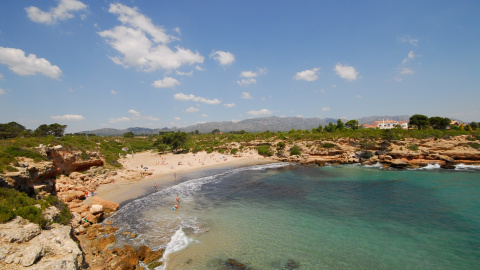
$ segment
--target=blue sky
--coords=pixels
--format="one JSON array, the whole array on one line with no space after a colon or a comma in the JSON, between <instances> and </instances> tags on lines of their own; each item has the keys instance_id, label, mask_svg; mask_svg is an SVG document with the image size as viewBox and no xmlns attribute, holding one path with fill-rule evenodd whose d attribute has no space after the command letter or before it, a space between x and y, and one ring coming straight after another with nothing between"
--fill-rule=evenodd
<instances>
[{"instance_id":1,"label":"blue sky","mask_svg":"<svg viewBox=\"0 0 480 270\"><path fill-rule=\"evenodd\" d=\"M0 4L0 123L15 121L33 130L41 124L61 123L68 126L66 133L103 128L124 128L137 126L154 128L187 126L201 122L240 120L254 117L275 116L327 117L353 119L374 115L404 115L421 114L454 118L469 122L480 121L480 1L209 1L184 1L16 0L2 0Z\"/></svg>"}]
</instances>

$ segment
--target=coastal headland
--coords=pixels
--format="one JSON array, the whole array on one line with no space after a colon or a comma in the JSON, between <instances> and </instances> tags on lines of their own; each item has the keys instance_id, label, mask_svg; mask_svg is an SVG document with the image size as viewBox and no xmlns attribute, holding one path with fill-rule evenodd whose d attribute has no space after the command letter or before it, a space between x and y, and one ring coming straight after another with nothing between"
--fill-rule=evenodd
<instances>
[{"instance_id":1,"label":"coastal headland","mask_svg":"<svg viewBox=\"0 0 480 270\"><path fill-rule=\"evenodd\" d=\"M347 164L360 163L368 165L376 164L395 169L424 166L431 164L437 164L446 169L462 164L476 165L480 164L480 152L477 139L466 135L440 139L436 138L420 139L409 138L395 141L375 140L367 142L360 140L345 138L334 140L298 141L282 144L278 141L252 141L242 144L238 143L230 145L226 152L205 152L174 154L149 151L124 155L119 161L123 167L119 169L104 166L105 160L103 156L95 152L88 153L88 158L80 158L78 151L67 150L60 145L52 146L42 146L38 151L47 157L48 161L36 162L28 158L17 158L17 172L8 172L1 175L2 184L26 192L33 190L37 196L54 194L67 205L71 212L72 218L68 225L59 230L66 234L61 239L70 238L70 233L79 245L80 251L68 261L63 257L59 256L61 248L57 247L53 248L45 241L41 242L42 249L26 248L30 250L28 264L18 251L23 248L38 245L38 238L45 233L37 228L33 233L26 233L25 228L30 228L27 221L17 219L5 224L0 224L3 233L1 237L3 247L0 251L0 266L10 269L22 269L27 264L39 267L55 265L68 265L78 269L86 268L93 269L135 269L140 261L145 265L158 265L164 250L151 250L148 246L137 250L129 246L117 247L115 233L118 229L114 224L104 224L103 220L119 208L122 203L174 185L185 179L186 175L204 170L239 167L283 161L293 163L322 165L331 164ZM277 153L260 155L260 146ZM300 152L294 156L286 150L297 146ZM19 240L11 235L18 234L31 235L25 239ZM19 231L13 230L13 223L22 225ZM135 232L127 232L131 238L137 237ZM231 149L243 149L233 154ZM45 250L57 250L55 255Z\"/></svg>"}]
</instances>

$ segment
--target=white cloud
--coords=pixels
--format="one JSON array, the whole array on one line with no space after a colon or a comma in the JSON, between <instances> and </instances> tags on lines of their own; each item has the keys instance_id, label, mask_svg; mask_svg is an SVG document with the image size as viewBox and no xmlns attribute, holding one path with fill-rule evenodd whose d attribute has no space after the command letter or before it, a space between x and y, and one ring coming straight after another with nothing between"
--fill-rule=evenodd
<instances>
[{"instance_id":1,"label":"white cloud","mask_svg":"<svg viewBox=\"0 0 480 270\"><path fill-rule=\"evenodd\" d=\"M242 96L240 96L244 99L252 99L252 95L251 97L250 93L246 92L242 92Z\"/></svg>"},{"instance_id":2,"label":"white cloud","mask_svg":"<svg viewBox=\"0 0 480 270\"><path fill-rule=\"evenodd\" d=\"M163 80L159 80L155 81L152 85L157 88L172 88L176 86L176 85L180 85L180 82L174 78L170 77L164 77L164 79Z\"/></svg>"},{"instance_id":3,"label":"white cloud","mask_svg":"<svg viewBox=\"0 0 480 270\"><path fill-rule=\"evenodd\" d=\"M112 95L116 95L119 93L117 91L113 90L110 91Z\"/></svg>"},{"instance_id":4,"label":"white cloud","mask_svg":"<svg viewBox=\"0 0 480 270\"><path fill-rule=\"evenodd\" d=\"M109 119L109 123L127 122L131 120L130 118L126 117L122 117L118 118L111 118Z\"/></svg>"},{"instance_id":5,"label":"white cloud","mask_svg":"<svg viewBox=\"0 0 480 270\"><path fill-rule=\"evenodd\" d=\"M257 77L258 75L258 73L251 71L242 71L240 75L242 77L248 78Z\"/></svg>"},{"instance_id":6,"label":"white cloud","mask_svg":"<svg viewBox=\"0 0 480 270\"><path fill-rule=\"evenodd\" d=\"M205 118L207 118L209 116L205 114L200 115Z\"/></svg>"},{"instance_id":7,"label":"white cloud","mask_svg":"<svg viewBox=\"0 0 480 270\"><path fill-rule=\"evenodd\" d=\"M363 97L363 96L359 94L355 96L357 97L355 98L358 98L359 99Z\"/></svg>"},{"instance_id":8,"label":"white cloud","mask_svg":"<svg viewBox=\"0 0 480 270\"><path fill-rule=\"evenodd\" d=\"M229 108L235 107L235 104L233 103L226 103L228 104L224 104L223 103L224 107Z\"/></svg>"},{"instance_id":9,"label":"white cloud","mask_svg":"<svg viewBox=\"0 0 480 270\"><path fill-rule=\"evenodd\" d=\"M400 71L400 74L405 75L413 75L414 73L414 71L412 69L404 67L404 69L403 67Z\"/></svg>"},{"instance_id":10,"label":"white cloud","mask_svg":"<svg viewBox=\"0 0 480 270\"><path fill-rule=\"evenodd\" d=\"M320 68L314 68L310 70L306 70L298 72L296 74L294 77L295 81L296 80L314 81L318 79L318 70L319 72Z\"/></svg>"},{"instance_id":11,"label":"white cloud","mask_svg":"<svg viewBox=\"0 0 480 270\"><path fill-rule=\"evenodd\" d=\"M163 28L153 24L150 19L139 12L138 8L131 8L118 3L110 5L109 12L118 15L118 19L122 25L97 33L102 37L116 50L120 53L121 57L111 57L113 62L127 68L133 66L145 71L150 72L160 68L166 70L176 69L184 65L192 65L196 63L203 63L205 57L196 52L176 46L174 51L166 45L177 38L166 34Z\"/></svg>"},{"instance_id":12,"label":"white cloud","mask_svg":"<svg viewBox=\"0 0 480 270\"><path fill-rule=\"evenodd\" d=\"M223 51L215 51L210 54L210 58L212 58L218 62L222 66L226 66L230 65L235 61L235 57L232 53Z\"/></svg>"},{"instance_id":13,"label":"white cloud","mask_svg":"<svg viewBox=\"0 0 480 270\"><path fill-rule=\"evenodd\" d=\"M206 70L202 67L197 65L196 67L195 65L195 69L199 71L203 71Z\"/></svg>"},{"instance_id":14,"label":"white cloud","mask_svg":"<svg viewBox=\"0 0 480 270\"><path fill-rule=\"evenodd\" d=\"M174 99L176 100L187 101L191 100L193 101L200 102L208 104L219 104L220 102L221 101L216 98L214 99L207 99L202 97L198 97L192 94L186 95L188 94L178 93L174 95Z\"/></svg>"},{"instance_id":15,"label":"white cloud","mask_svg":"<svg viewBox=\"0 0 480 270\"><path fill-rule=\"evenodd\" d=\"M238 84L241 86L247 86L251 84L256 84L256 79L252 78L246 78L248 79L244 79L237 81L237 85Z\"/></svg>"},{"instance_id":16,"label":"white cloud","mask_svg":"<svg viewBox=\"0 0 480 270\"><path fill-rule=\"evenodd\" d=\"M81 115L59 115L57 116L51 116L52 119L59 121L63 120L64 121L72 120L73 121L80 121L86 119Z\"/></svg>"},{"instance_id":17,"label":"white cloud","mask_svg":"<svg viewBox=\"0 0 480 270\"><path fill-rule=\"evenodd\" d=\"M58 79L62 74L62 72L58 66L50 64L50 62L43 58L38 58L33 54L25 55L25 52L19 49L11 48L0 47L0 63L8 65L9 69L15 73L23 76L30 75L34 75L38 72L43 74L54 79Z\"/></svg>"},{"instance_id":18,"label":"white cloud","mask_svg":"<svg viewBox=\"0 0 480 270\"><path fill-rule=\"evenodd\" d=\"M404 64L405 64L410 60L414 59L415 58L414 51L410 51L407 57L408 58L406 58L401 62Z\"/></svg>"},{"instance_id":19,"label":"white cloud","mask_svg":"<svg viewBox=\"0 0 480 270\"><path fill-rule=\"evenodd\" d=\"M254 116L266 115L270 115L273 113L270 110L266 109L262 109L257 111L253 110L248 112L247 113Z\"/></svg>"},{"instance_id":20,"label":"white cloud","mask_svg":"<svg viewBox=\"0 0 480 270\"><path fill-rule=\"evenodd\" d=\"M341 65L343 64L338 63L335 67L334 69L338 75L342 78L347 80L348 81L353 81L357 79L358 77L358 73L353 66Z\"/></svg>"},{"instance_id":21,"label":"white cloud","mask_svg":"<svg viewBox=\"0 0 480 270\"><path fill-rule=\"evenodd\" d=\"M413 38L409 35L406 36L398 38L399 41L406 43L408 43L414 46L417 46L419 41L418 39Z\"/></svg>"},{"instance_id":22,"label":"white cloud","mask_svg":"<svg viewBox=\"0 0 480 270\"><path fill-rule=\"evenodd\" d=\"M70 12L80 11L85 10L86 12L88 6L79 1L73 0L60 0L58 6L54 8L52 8L47 12L43 11L36 7L32 6L25 8L28 16L31 20L38 23L53 24L60 20L60 21L70 19L75 16Z\"/></svg>"},{"instance_id":23,"label":"white cloud","mask_svg":"<svg viewBox=\"0 0 480 270\"><path fill-rule=\"evenodd\" d=\"M323 106L322 111L330 111L330 107L324 107Z\"/></svg>"},{"instance_id":24,"label":"white cloud","mask_svg":"<svg viewBox=\"0 0 480 270\"><path fill-rule=\"evenodd\" d=\"M191 112L189 113L194 112L200 111L199 110L199 109L194 107L188 107L190 108L186 109L186 112Z\"/></svg>"},{"instance_id":25,"label":"white cloud","mask_svg":"<svg viewBox=\"0 0 480 270\"><path fill-rule=\"evenodd\" d=\"M140 113L137 111L133 109L130 109L128 112L133 115L133 116L138 118L139 116L140 118Z\"/></svg>"},{"instance_id":26,"label":"white cloud","mask_svg":"<svg viewBox=\"0 0 480 270\"><path fill-rule=\"evenodd\" d=\"M6 91L5 90L0 88L0 95L5 95L6 93Z\"/></svg>"},{"instance_id":27,"label":"white cloud","mask_svg":"<svg viewBox=\"0 0 480 270\"><path fill-rule=\"evenodd\" d=\"M193 70L191 70L191 71L187 73L188 72L184 72L176 71L177 75L186 76L191 76L193 74Z\"/></svg>"},{"instance_id":28,"label":"white cloud","mask_svg":"<svg viewBox=\"0 0 480 270\"><path fill-rule=\"evenodd\" d=\"M174 117L174 120L179 121L182 119L179 117Z\"/></svg>"}]
</instances>

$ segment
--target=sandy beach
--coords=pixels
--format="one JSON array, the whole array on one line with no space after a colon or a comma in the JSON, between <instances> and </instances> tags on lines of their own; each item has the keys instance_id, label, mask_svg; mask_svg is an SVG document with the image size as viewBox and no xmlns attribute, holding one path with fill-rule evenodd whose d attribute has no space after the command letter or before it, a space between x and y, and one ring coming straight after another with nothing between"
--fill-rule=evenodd
<instances>
[{"instance_id":1,"label":"sandy beach","mask_svg":"<svg viewBox=\"0 0 480 270\"><path fill-rule=\"evenodd\" d=\"M140 153L130 154L118 161L124 166L117 174L116 181L112 183L100 185L95 192L98 197L121 204L123 202L137 198L155 191L155 183L158 190L174 185L183 181L187 175L204 170L220 169L226 167L239 167L276 162L275 160L263 157L254 151L246 152L235 155L229 155L221 154L216 152L208 154L204 152L181 154L160 154L148 151ZM90 204L93 199L89 196L83 203Z\"/></svg>"}]
</instances>

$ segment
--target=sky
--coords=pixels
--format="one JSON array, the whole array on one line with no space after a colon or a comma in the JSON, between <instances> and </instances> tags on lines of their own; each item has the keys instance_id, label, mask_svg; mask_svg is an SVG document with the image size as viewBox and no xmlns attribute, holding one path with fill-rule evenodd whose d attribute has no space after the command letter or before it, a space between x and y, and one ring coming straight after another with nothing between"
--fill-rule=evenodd
<instances>
[{"instance_id":1,"label":"sky","mask_svg":"<svg viewBox=\"0 0 480 270\"><path fill-rule=\"evenodd\" d=\"M233 121L270 116L287 116L354 119L375 115L407 115L420 114L453 118L467 122L480 121L480 1L417 1L343 1L291 1L231 0L177 1L119 0L1 0L0 5L0 123L17 122L32 130L43 124L59 123L67 126L66 133L108 128L145 127L149 128L182 127L204 122Z\"/></svg>"}]
</instances>

